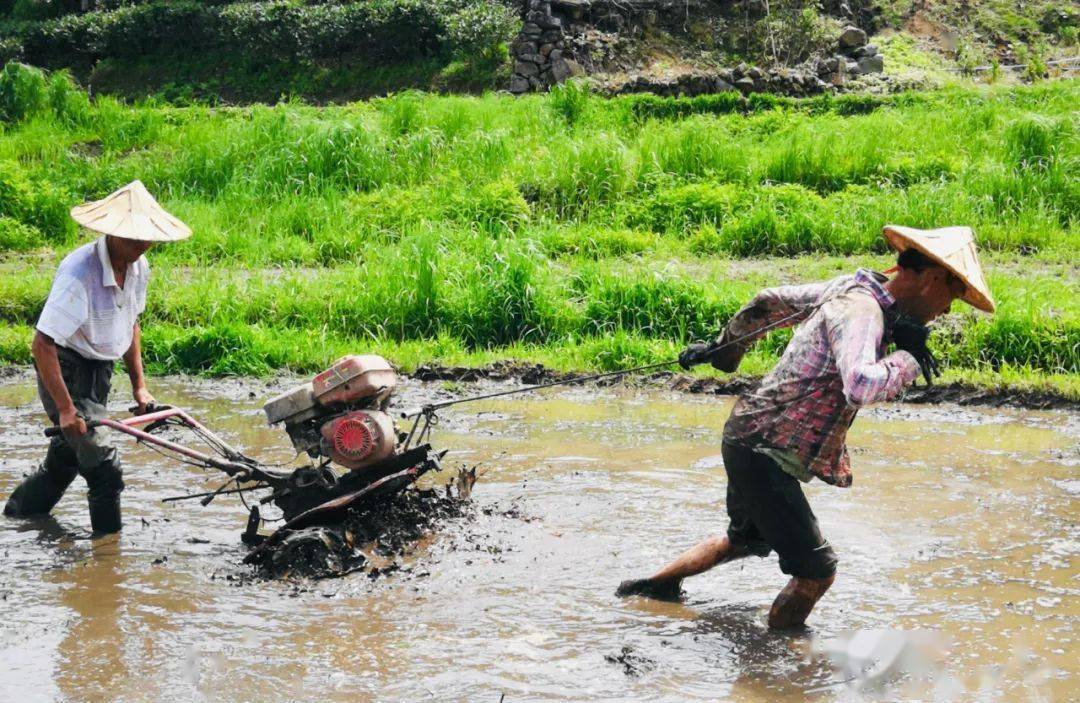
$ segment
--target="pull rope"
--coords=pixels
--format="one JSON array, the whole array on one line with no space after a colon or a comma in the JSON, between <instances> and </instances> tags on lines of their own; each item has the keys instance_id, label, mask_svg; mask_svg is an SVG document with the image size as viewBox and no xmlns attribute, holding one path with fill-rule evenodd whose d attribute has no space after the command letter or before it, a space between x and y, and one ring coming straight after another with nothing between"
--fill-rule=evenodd
<instances>
[{"instance_id":1,"label":"pull rope","mask_svg":"<svg viewBox=\"0 0 1080 703\"><path fill-rule=\"evenodd\" d=\"M680 362L676 359L615 371L557 380L534 385L462 398L424 405L418 410L402 414L404 418L419 417L423 415L432 415L438 410L460 404L524 393L557 386L574 384L665 367ZM709 355L778 327L799 317L807 318L819 309L827 300L797 311L747 334L720 344L713 344L706 350Z\"/></svg>"}]
</instances>

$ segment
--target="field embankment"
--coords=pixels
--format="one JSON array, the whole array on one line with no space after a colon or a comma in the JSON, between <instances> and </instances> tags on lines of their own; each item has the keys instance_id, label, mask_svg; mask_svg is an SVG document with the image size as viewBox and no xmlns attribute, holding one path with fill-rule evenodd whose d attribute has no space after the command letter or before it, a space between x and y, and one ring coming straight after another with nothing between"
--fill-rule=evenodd
<instances>
[{"instance_id":1,"label":"field embankment","mask_svg":"<svg viewBox=\"0 0 1080 703\"><path fill-rule=\"evenodd\" d=\"M991 318L958 305L933 338L954 382L1047 389L1080 398L1080 306L1076 303L1080 158L1075 113L1080 83L1067 81L1039 86L799 101L723 95L692 99L637 97L601 100L572 85L535 97L439 97L411 94L324 109L298 105L225 109L125 106L106 97L90 102L61 77L0 104L6 116L0 147L0 358L11 364L29 361L29 337L58 257L81 241L66 213L70 206L138 178L197 233L191 240L152 252L154 279L145 320L146 354L154 371L258 375L281 367L310 372L347 351L380 351L409 369L426 362L479 365L502 359L543 363L555 369L612 369L671 358L687 340L708 337L762 286L824 278L864 265L884 268L889 260L879 229L889 222L928 227L964 223L975 228L1000 312ZM779 332L761 344L742 370L759 374L773 362L787 335Z\"/></svg>"}]
</instances>

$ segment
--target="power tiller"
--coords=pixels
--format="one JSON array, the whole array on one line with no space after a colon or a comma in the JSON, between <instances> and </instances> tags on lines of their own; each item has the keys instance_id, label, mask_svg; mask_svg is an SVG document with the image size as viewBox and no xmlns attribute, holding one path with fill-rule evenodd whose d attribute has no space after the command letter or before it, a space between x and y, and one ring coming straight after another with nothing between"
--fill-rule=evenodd
<instances>
[{"instance_id":1,"label":"power tiller","mask_svg":"<svg viewBox=\"0 0 1080 703\"><path fill-rule=\"evenodd\" d=\"M204 506L222 494L237 493L249 508L248 524L241 539L253 548L244 561L252 562L291 531L341 521L349 510L362 510L406 488L424 474L437 469L444 452L435 453L424 441L431 427L432 414L415 413L411 432L399 432L387 408L398 378L384 357L373 355L345 356L311 381L291 389L266 402L263 408L270 424L284 427L298 453L310 456L311 465L290 470L277 470L240 452L178 407L157 406L148 413L120 420L109 419L87 422L88 428L108 428L127 435L182 462L224 472L230 479L212 492L163 499L169 501L199 498ZM206 444L210 451L191 448L154 434L166 427L184 427ZM258 533L262 521L259 507L272 503L281 510L284 524L268 536ZM252 504L244 500L244 493L268 491ZM46 430L48 437L60 432L56 427ZM344 472L332 470L331 464L343 468Z\"/></svg>"}]
</instances>

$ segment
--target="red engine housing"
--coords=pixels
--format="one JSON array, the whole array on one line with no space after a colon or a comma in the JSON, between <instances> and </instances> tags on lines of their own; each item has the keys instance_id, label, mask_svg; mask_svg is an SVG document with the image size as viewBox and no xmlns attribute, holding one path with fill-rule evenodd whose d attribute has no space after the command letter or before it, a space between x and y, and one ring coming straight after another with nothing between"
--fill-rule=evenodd
<instances>
[{"instance_id":1,"label":"red engine housing","mask_svg":"<svg viewBox=\"0 0 1080 703\"><path fill-rule=\"evenodd\" d=\"M389 415L381 411L359 410L339 416L321 426L321 447L323 454L339 465L351 469L358 469L375 463L394 454L395 438L393 421Z\"/></svg>"}]
</instances>

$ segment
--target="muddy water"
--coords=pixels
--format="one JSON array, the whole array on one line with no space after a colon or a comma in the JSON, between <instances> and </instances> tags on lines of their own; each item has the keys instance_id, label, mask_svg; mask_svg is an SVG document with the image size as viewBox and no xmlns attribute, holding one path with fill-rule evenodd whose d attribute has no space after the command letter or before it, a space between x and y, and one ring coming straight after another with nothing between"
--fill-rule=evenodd
<instances>
[{"instance_id":1,"label":"muddy water","mask_svg":"<svg viewBox=\"0 0 1080 703\"><path fill-rule=\"evenodd\" d=\"M857 481L849 491L811 483L807 494L841 560L838 582L811 618L809 633L776 636L763 629L763 611L785 581L773 558L738 562L687 582L683 604L615 599L618 580L650 571L678 551L725 526L720 435L731 399L608 390L571 390L464 406L447 413L434 441L453 450L448 462L481 464L476 519L454 525L418 548L409 571L373 581L357 576L311 584L241 583L239 534L246 514L234 497L209 505L159 503L164 496L207 489L216 477L126 443L125 530L120 538L88 540L84 485L79 478L49 521L0 520L1 700L231 701L504 700L927 700L1068 700L1077 690L1080 533L1080 418L1072 414L889 405L862 413L850 434ZM943 671L929 684L915 676L875 692L854 692L828 665L807 655L811 640L874 628L930 631L944 643ZM270 462L292 458L285 435L264 425L259 401L276 389L259 383L187 384L174 379L157 382L158 398L186 406L231 441ZM40 457L42 420L28 378L0 382L0 497L5 497ZM408 386L403 405L442 388Z\"/></svg>"}]
</instances>

